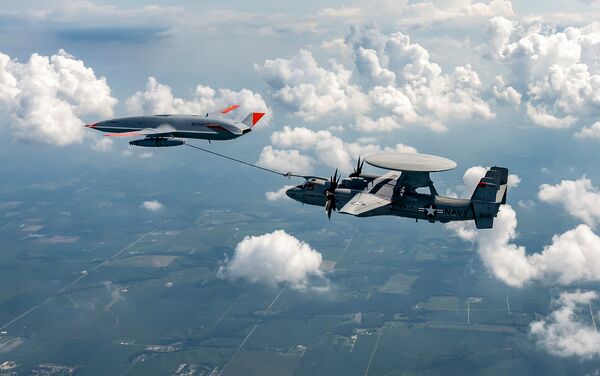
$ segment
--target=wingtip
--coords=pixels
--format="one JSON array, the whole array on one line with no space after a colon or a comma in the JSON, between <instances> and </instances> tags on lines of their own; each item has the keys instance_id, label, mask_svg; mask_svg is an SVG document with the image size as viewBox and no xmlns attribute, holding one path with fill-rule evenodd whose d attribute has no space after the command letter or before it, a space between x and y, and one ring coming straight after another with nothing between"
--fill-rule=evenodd
<instances>
[{"instance_id":1,"label":"wingtip","mask_svg":"<svg viewBox=\"0 0 600 376\"><path fill-rule=\"evenodd\" d=\"M221 113L225 114L234 110L240 107L240 105L236 104L234 104L222 110Z\"/></svg>"}]
</instances>

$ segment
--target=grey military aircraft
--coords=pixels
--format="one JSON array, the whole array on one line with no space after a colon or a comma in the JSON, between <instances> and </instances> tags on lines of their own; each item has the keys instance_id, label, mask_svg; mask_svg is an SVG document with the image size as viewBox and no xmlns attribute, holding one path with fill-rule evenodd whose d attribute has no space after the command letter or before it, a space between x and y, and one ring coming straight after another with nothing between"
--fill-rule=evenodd
<instances>
[{"instance_id":1,"label":"grey military aircraft","mask_svg":"<svg viewBox=\"0 0 600 376\"><path fill-rule=\"evenodd\" d=\"M329 219L334 210L359 217L390 215L426 220L430 222L442 222L474 220L477 229L488 229L493 227L493 222L501 204L506 204L508 169L500 167L492 167L480 181L470 199L462 199L442 196L438 194L430 178L430 173L449 170L456 167L456 163L445 158L424 154L398 153L388 153L370 156L363 160L359 158L356 168L349 178L340 180L337 169L334 175L329 178L306 176L304 184L288 189L285 193L292 199L310 205L324 206ZM361 172L365 161L370 165L390 171L383 175L367 174ZM428 188L429 193L419 191Z\"/></svg>"},{"instance_id":2,"label":"grey military aircraft","mask_svg":"<svg viewBox=\"0 0 600 376\"><path fill-rule=\"evenodd\" d=\"M132 137L144 136L144 138L130 141L130 145L146 147L166 147L183 145L185 141L179 138L215 140L227 140L236 138L249 133L259 120L263 117L265 113L255 112L250 113L241 121L235 121L224 118L222 115L237 109L240 105L232 105L222 110L202 115L178 115L170 114L146 116L139 116L113 119L86 125L86 127L109 133L104 136Z\"/></svg>"}]
</instances>

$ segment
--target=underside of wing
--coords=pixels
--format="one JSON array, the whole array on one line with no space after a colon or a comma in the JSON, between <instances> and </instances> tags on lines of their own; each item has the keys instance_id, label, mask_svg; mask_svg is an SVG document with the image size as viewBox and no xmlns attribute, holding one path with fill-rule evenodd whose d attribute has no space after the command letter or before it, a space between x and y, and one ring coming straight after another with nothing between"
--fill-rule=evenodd
<instances>
[{"instance_id":1,"label":"underside of wing","mask_svg":"<svg viewBox=\"0 0 600 376\"><path fill-rule=\"evenodd\" d=\"M391 204L390 200L373 194L367 193L358 193L345 205L339 210L340 213L349 214L357 216L365 216L370 212Z\"/></svg>"},{"instance_id":2,"label":"underside of wing","mask_svg":"<svg viewBox=\"0 0 600 376\"><path fill-rule=\"evenodd\" d=\"M146 136L167 137L172 135L175 131L175 129L171 127L167 126L162 126L158 128L147 128L137 131L126 132L116 133L109 133L104 136L112 137L125 137Z\"/></svg>"}]
</instances>

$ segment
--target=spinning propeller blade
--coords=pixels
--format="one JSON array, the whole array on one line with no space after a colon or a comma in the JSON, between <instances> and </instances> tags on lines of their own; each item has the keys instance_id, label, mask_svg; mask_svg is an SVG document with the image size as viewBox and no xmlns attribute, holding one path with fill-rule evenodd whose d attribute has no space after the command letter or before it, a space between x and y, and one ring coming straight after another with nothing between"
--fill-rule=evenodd
<instances>
[{"instance_id":1,"label":"spinning propeller blade","mask_svg":"<svg viewBox=\"0 0 600 376\"><path fill-rule=\"evenodd\" d=\"M353 172L348 176L350 177L360 177L365 160L363 159L361 162L361 157L359 157L358 160L357 165Z\"/></svg>"},{"instance_id":2,"label":"spinning propeller blade","mask_svg":"<svg viewBox=\"0 0 600 376\"><path fill-rule=\"evenodd\" d=\"M338 175L338 169L336 168L334 175L330 177L330 182L329 188L325 190L325 195L327 199L325 206L326 213L329 219L331 218L331 214L333 210L337 210L336 206L335 191L338 186L340 178Z\"/></svg>"}]
</instances>

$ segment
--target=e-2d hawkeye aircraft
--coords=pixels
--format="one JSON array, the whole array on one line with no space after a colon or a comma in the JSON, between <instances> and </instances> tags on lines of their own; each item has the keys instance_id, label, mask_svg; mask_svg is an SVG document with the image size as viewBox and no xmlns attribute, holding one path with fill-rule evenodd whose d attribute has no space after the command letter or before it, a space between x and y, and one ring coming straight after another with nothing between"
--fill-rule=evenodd
<instances>
[{"instance_id":1,"label":"e-2d hawkeye aircraft","mask_svg":"<svg viewBox=\"0 0 600 376\"><path fill-rule=\"evenodd\" d=\"M442 222L474 220L477 229L490 229L501 205L506 203L508 173L508 169L500 167L492 167L480 181L470 199L462 199L442 196L437 193L429 174L453 169L457 166L455 162L445 158L423 154L396 153L374 155L358 161L356 168L349 178L340 180L337 169L331 178L305 176L305 183L287 190L286 194L292 199L310 205L324 206L329 219L333 210L360 217L391 215L426 220L430 222ZM375 167L391 170L384 175L364 174L362 170L365 161ZM429 188L429 193L417 192L418 188Z\"/></svg>"},{"instance_id":2,"label":"e-2d hawkeye aircraft","mask_svg":"<svg viewBox=\"0 0 600 376\"><path fill-rule=\"evenodd\" d=\"M249 133L254 125L263 117L265 113L255 112L250 113L241 121L235 121L221 117L222 115L237 109L240 105L232 105L222 110L202 115L178 115L172 114L128 117L108 120L86 125L86 127L109 133L104 136L130 137L143 136L145 138L129 141L130 145L149 147L166 147L183 145L185 141L179 138L214 140L227 140L236 138Z\"/></svg>"}]
</instances>

